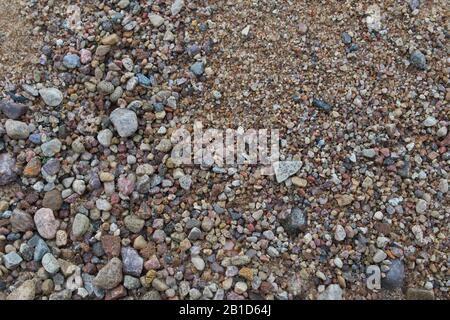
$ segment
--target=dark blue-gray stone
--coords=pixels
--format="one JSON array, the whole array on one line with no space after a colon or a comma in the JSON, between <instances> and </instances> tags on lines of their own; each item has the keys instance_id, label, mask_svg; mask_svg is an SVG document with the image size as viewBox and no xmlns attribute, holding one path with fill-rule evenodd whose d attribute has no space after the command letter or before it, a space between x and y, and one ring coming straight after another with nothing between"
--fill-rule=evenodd
<instances>
[{"instance_id":1,"label":"dark blue-gray stone","mask_svg":"<svg viewBox=\"0 0 450 320\"><path fill-rule=\"evenodd\" d=\"M411 64L415 66L417 68L421 70L425 70L427 68L427 64L425 55L419 50L415 50L411 55L410 60Z\"/></svg>"},{"instance_id":2,"label":"dark blue-gray stone","mask_svg":"<svg viewBox=\"0 0 450 320\"><path fill-rule=\"evenodd\" d=\"M386 274L386 277L382 279L381 283L383 288L390 290L396 289L397 288L401 288L403 285L404 280L405 276L405 270L404 265L402 261L397 259L398 260L393 260L389 270Z\"/></svg>"},{"instance_id":3,"label":"dark blue-gray stone","mask_svg":"<svg viewBox=\"0 0 450 320\"><path fill-rule=\"evenodd\" d=\"M203 62L197 62L192 65L191 65L190 69L192 73L198 77L201 77L199 76L203 75L205 69L204 66Z\"/></svg>"},{"instance_id":4,"label":"dark blue-gray stone","mask_svg":"<svg viewBox=\"0 0 450 320\"><path fill-rule=\"evenodd\" d=\"M33 260L38 262L42 260L42 259L45 254L50 252L50 250L48 246L44 240L40 238L37 241L34 251L34 256Z\"/></svg>"},{"instance_id":5,"label":"dark blue-gray stone","mask_svg":"<svg viewBox=\"0 0 450 320\"><path fill-rule=\"evenodd\" d=\"M300 232L305 230L306 229L307 221L307 217L305 213L300 208L296 207L293 207L289 215L287 217L284 222L284 227L287 233L291 235L296 235Z\"/></svg>"},{"instance_id":6,"label":"dark blue-gray stone","mask_svg":"<svg viewBox=\"0 0 450 320\"><path fill-rule=\"evenodd\" d=\"M347 32L343 32L341 36L342 38L343 43L348 45L349 44L352 42L352 38Z\"/></svg>"},{"instance_id":7,"label":"dark blue-gray stone","mask_svg":"<svg viewBox=\"0 0 450 320\"><path fill-rule=\"evenodd\" d=\"M323 100L315 98L314 98L312 103L314 107L315 107L321 110L326 112L330 112L332 108L332 106Z\"/></svg>"},{"instance_id":8,"label":"dark blue-gray stone","mask_svg":"<svg viewBox=\"0 0 450 320\"><path fill-rule=\"evenodd\" d=\"M81 65L79 56L75 54L68 54L64 56L63 60L63 64L66 68L70 69L74 69L80 67Z\"/></svg>"}]
</instances>

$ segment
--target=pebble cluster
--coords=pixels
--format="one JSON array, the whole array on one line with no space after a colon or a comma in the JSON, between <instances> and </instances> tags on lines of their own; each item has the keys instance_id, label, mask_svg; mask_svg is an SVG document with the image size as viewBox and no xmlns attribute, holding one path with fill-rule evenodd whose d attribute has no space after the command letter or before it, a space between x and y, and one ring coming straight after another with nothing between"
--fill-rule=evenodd
<instances>
[{"instance_id":1,"label":"pebble cluster","mask_svg":"<svg viewBox=\"0 0 450 320\"><path fill-rule=\"evenodd\" d=\"M449 35L446 23L447 1L378 1L382 20L372 20L371 1L346 1L319 3L303 1L78 0L81 21L73 23L73 8L61 0L27 1L24 9L33 20L32 31L44 40L40 51L23 75L11 82L0 77L0 300L33 299L192 299L238 300L243 299L448 299L449 277L449 203L450 140ZM183 124L192 130L194 121L202 121L206 128L235 128L280 129L282 161L273 164L274 176L266 176L258 165L181 165L171 158L172 133ZM370 281L373 268L380 270L380 283Z\"/></svg>"}]
</instances>

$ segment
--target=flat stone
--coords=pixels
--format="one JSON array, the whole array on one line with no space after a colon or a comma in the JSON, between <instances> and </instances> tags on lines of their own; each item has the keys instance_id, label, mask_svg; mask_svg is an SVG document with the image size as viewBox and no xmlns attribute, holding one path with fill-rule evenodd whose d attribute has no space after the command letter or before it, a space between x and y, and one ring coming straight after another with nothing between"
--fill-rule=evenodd
<instances>
[{"instance_id":1,"label":"flat stone","mask_svg":"<svg viewBox=\"0 0 450 320\"><path fill-rule=\"evenodd\" d=\"M25 280L19 287L15 289L7 296L7 300L34 300L35 296L36 284L34 280Z\"/></svg>"},{"instance_id":2,"label":"flat stone","mask_svg":"<svg viewBox=\"0 0 450 320\"><path fill-rule=\"evenodd\" d=\"M24 232L35 229L34 228L34 223L33 219L31 215L23 211L15 208L10 218L10 222L13 230L15 232Z\"/></svg>"},{"instance_id":3,"label":"flat stone","mask_svg":"<svg viewBox=\"0 0 450 320\"><path fill-rule=\"evenodd\" d=\"M278 161L273 163L273 168L275 173L276 179L278 183L284 182L286 180L291 176L297 173L300 169L302 165L302 161Z\"/></svg>"},{"instance_id":4,"label":"flat stone","mask_svg":"<svg viewBox=\"0 0 450 320\"><path fill-rule=\"evenodd\" d=\"M122 270L122 263L120 259L114 257L99 271L93 282L95 286L104 289L112 289L119 285L122 281L123 277Z\"/></svg>"},{"instance_id":5,"label":"flat stone","mask_svg":"<svg viewBox=\"0 0 450 320\"><path fill-rule=\"evenodd\" d=\"M105 235L101 237L101 241L104 252L106 253L108 257L117 257L120 255L121 249L121 241L120 237L116 236L109 235Z\"/></svg>"},{"instance_id":6,"label":"flat stone","mask_svg":"<svg viewBox=\"0 0 450 320\"><path fill-rule=\"evenodd\" d=\"M418 288L408 288L406 294L406 299L409 300L434 300L435 298L434 292L431 290L422 289Z\"/></svg>"},{"instance_id":7,"label":"flat stone","mask_svg":"<svg viewBox=\"0 0 450 320\"><path fill-rule=\"evenodd\" d=\"M28 107L22 104L13 102L14 101L2 101L4 100L0 101L0 109L5 116L10 119L16 120L20 118L21 116L25 115L28 109Z\"/></svg>"},{"instance_id":8,"label":"flat stone","mask_svg":"<svg viewBox=\"0 0 450 320\"><path fill-rule=\"evenodd\" d=\"M124 220L124 223L127 229L134 233L139 233L142 229L144 227L145 221L139 218L134 215L128 215L130 216L126 216Z\"/></svg>"},{"instance_id":9,"label":"flat stone","mask_svg":"<svg viewBox=\"0 0 450 320\"><path fill-rule=\"evenodd\" d=\"M113 46L111 45L116 45L120 40L119 36L116 34L110 34L112 35L105 36L101 41L102 44L104 45Z\"/></svg>"},{"instance_id":10,"label":"flat stone","mask_svg":"<svg viewBox=\"0 0 450 320\"><path fill-rule=\"evenodd\" d=\"M15 269L23 261L22 257L15 252L11 252L3 256L3 260L5 267L11 270Z\"/></svg>"},{"instance_id":11,"label":"flat stone","mask_svg":"<svg viewBox=\"0 0 450 320\"><path fill-rule=\"evenodd\" d=\"M157 28L161 26L164 22L164 18L159 15L154 14L150 14L148 17L152 25Z\"/></svg>"},{"instance_id":12,"label":"flat stone","mask_svg":"<svg viewBox=\"0 0 450 320\"><path fill-rule=\"evenodd\" d=\"M59 140L55 138L41 145L42 154L47 157L52 157L56 154L60 152L62 145L62 144Z\"/></svg>"},{"instance_id":13,"label":"flat stone","mask_svg":"<svg viewBox=\"0 0 450 320\"><path fill-rule=\"evenodd\" d=\"M54 211L58 211L61 207L63 203L63 199L59 190L55 189L45 193L42 203L43 207L51 209Z\"/></svg>"},{"instance_id":14,"label":"flat stone","mask_svg":"<svg viewBox=\"0 0 450 320\"><path fill-rule=\"evenodd\" d=\"M176 15L183 9L184 5L184 0L174 0L171 6L171 13L174 17Z\"/></svg>"}]
</instances>

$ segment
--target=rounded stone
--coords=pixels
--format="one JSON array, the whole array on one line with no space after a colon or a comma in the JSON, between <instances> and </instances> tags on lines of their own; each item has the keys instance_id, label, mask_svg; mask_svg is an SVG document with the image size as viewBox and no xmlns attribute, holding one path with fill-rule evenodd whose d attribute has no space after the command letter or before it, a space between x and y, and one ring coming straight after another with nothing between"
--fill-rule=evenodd
<instances>
[{"instance_id":1,"label":"rounded stone","mask_svg":"<svg viewBox=\"0 0 450 320\"><path fill-rule=\"evenodd\" d=\"M5 122L5 127L7 135L12 139L17 140L23 139L27 139L30 133L27 124L23 122L15 120L9 119Z\"/></svg>"},{"instance_id":2,"label":"rounded stone","mask_svg":"<svg viewBox=\"0 0 450 320\"><path fill-rule=\"evenodd\" d=\"M56 106L60 105L63 99L63 95L61 91L55 88L44 88L38 91L40 95L44 101L48 106L56 107Z\"/></svg>"},{"instance_id":3,"label":"rounded stone","mask_svg":"<svg viewBox=\"0 0 450 320\"><path fill-rule=\"evenodd\" d=\"M118 108L113 111L110 115L110 119L119 135L122 137L128 137L132 135L137 131L138 127L138 122L137 118L136 113L130 110L126 109Z\"/></svg>"},{"instance_id":4,"label":"rounded stone","mask_svg":"<svg viewBox=\"0 0 450 320\"><path fill-rule=\"evenodd\" d=\"M78 238L82 236L88 231L90 226L90 221L89 219L86 215L79 213L75 216L72 226L72 234L77 238Z\"/></svg>"},{"instance_id":5,"label":"rounded stone","mask_svg":"<svg viewBox=\"0 0 450 320\"><path fill-rule=\"evenodd\" d=\"M48 208L42 208L35 212L34 221L39 234L46 239L52 239L55 237L59 224L54 215L52 210Z\"/></svg>"}]
</instances>

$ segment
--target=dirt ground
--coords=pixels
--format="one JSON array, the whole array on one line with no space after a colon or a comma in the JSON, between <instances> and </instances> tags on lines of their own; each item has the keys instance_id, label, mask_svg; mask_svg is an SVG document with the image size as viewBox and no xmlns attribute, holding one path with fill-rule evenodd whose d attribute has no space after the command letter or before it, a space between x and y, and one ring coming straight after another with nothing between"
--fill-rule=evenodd
<instances>
[{"instance_id":1,"label":"dirt ground","mask_svg":"<svg viewBox=\"0 0 450 320\"><path fill-rule=\"evenodd\" d=\"M32 74L30 64L38 58L38 51L41 46L42 40L39 36L33 34L33 28L30 14L25 9L25 2L17 0L0 0L0 87L4 87L4 81L7 80L14 83L13 79L20 79L20 75Z\"/></svg>"}]
</instances>

